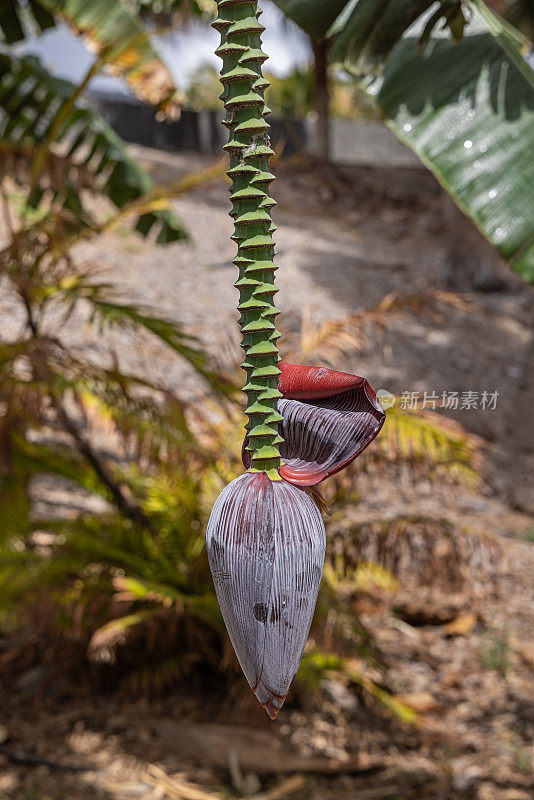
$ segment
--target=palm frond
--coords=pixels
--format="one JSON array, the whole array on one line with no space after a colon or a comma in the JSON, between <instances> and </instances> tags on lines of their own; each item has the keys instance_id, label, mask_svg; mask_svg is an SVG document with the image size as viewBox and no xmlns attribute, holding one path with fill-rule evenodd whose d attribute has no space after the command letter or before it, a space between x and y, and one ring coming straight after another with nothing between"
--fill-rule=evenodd
<instances>
[{"instance_id":1,"label":"palm frond","mask_svg":"<svg viewBox=\"0 0 534 800\"><path fill-rule=\"evenodd\" d=\"M51 76L34 57L19 58L0 52L0 147L4 157L0 176L9 175L26 184L29 180L34 162L39 155L43 156L42 169L29 201L30 205L36 206L43 202L65 208L85 226L92 217L83 204L82 188L107 196L119 209L155 188L150 178L128 154L122 141L103 119L86 108L74 105L66 114L50 148L43 154L40 150L61 108L67 105L76 88L70 82ZM186 233L169 207L140 214L136 228L146 236L155 225L159 228L159 241L168 242L185 238Z\"/></svg>"},{"instance_id":2,"label":"palm frond","mask_svg":"<svg viewBox=\"0 0 534 800\"><path fill-rule=\"evenodd\" d=\"M378 564L405 586L442 586L446 589L462 589L478 573L497 578L500 573L503 555L502 547L497 539L491 535L454 522L444 517L398 515L388 519L363 519L333 523L331 531L334 540L333 549L341 559L345 570L354 571L363 562Z\"/></svg>"},{"instance_id":3,"label":"palm frond","mask_svg":"<svg viewBox=\"0 0 534 800\"><path fill-rule=\"evenodd\" d=\"M146 22L154 22L159 26L174 27L178 24L188 21L192 16L197 17L212 18L216 12L216 0L130 0L141 16Z\"/></svg>"},{"instance_id":4,"label":"palm frond","mask_svg":"<svg viewBox=\"0 0 534 800\"><path fill-rule=\"evenodd\" d=\"M446 478L473 488L480 486L481 479L480 474L483 462L484 444L480 438L466 431L460 424L441 415L427 410L414 412L397 408L387 410L387 422L378 439L379 448L374 450L374 458L383 460L389 463L410 463L415 467L422 465L430 477L437 478Z\"/></svg>"},{"instance_id":5,"label":"palm frond","mask_svg":"<svg viewBox=\"0 0 534 800\"><path fill-rule=\"evenodd\" d=\"M324 680L331 679L354 685L360 687L365 694L401 721L410 724L416 724L418 717L417 713L380 684L369 675L369 670L362 669L362 663L349 658L343 658L336 654L326 652L318 647L314 647L304 654L297 675L297 679L309 692L315 692Z\"/></svg>"},{"instance_id":6,"label":"palm frond","mask_svg":"<svg viewBox=\"0 0 534 800\"><path fill-rule=\"evenodd\" d=\"M132 629L141 625L161 612L161 608L146 608L112 619L94 632L88 644L87 653L90 661L108 663L115 660L115 647L126 643L128 635Z\"/></svg>"},{"instance_id":7,"label":"palm frond","mask_svg":"<svg viewBox=\"0 0 534 800\"><path fill-rule=\"evenodd\" d=\"M97 385L93 380L82 380L76 384L76 394L80 409L83 414L84 427L90 437L106 441L108 448L140 460L147 460L163 469L169 458L178 461L187 453L192 459L194 452L202 453L201 449L195 440L187 422L185 405L168 392L162 398L146 392L141 394L131 388L135 383L130 384L130 390L123 391L124 386Z\"/></svg>"},{"instance_id":8,"label":"palm frond","mask_svg":"<svg viewBox=\"0 0 534 800\"><path fill-rule=\"evenodd\" d=\"M285 343L284 358L290 361L300 358L307 362L311 359L316 359L331 365L335 363L348 353L356 353L361 351L366 341L361 320L354 315L343 319L318 323L312 319L309 309L305 308L302 313L300 334L296 347L292 345L292 340L289 336Z\"/></svg>"},{"instance_id":9,"label":"palm frond","mask_svg":"<svg viewBox=\"0 0 534 800\"><path fill-rule=\"evenodd\" d=\"M326 561L323 572L323 578L331 591L339 595L347 596L362 592L368 592L375 589L384 592L394 592L398 586L398 581L392 573L382 565L372 561L361 559L355 564L348 563L342 552L338 552L331 561Z\"/></svg>"},{"instance_id":10,"label":"palm frond","mask_svg":"<svg viewBox=\"0 0 534 800\"><path fill-rule=\"evenodd\" d=\"M116 648L121 645L125 645L135 630L158 618L185 615L208 623L210 627L223 634L222 618L213 592L207 590L204 594L188 595L176 591L173 587L167 586L151 585L137 579L119 577L114 580L114 586L127 586L128 590L119 592L114 599L123 603L131 598L131 602L137 601L135 610L120 614L93 632L88 645L88 655L91 661L109 661L114 659Z\"/></svg>"},{"instance_id":11,"label":"palm frond","mask_svg":"<svg viewBox=\"0 0 534 800\"><path fill-rule=\"evenodd\" d=\"M54 26L55 22L51 13L37 0L29 0L25 3L18 0L4 0L0 13L0 39L9 44L13 44L22 40L29 35L37 36L43 31Z\"/></svg>"},{"instance_id":12,"label":"palm frond","mask_svg":"<svg viewBox=\"0 0 534 800\"><path fill-rule=\"evenodd\" d=\"M8 44L18 42L30 34L37 34L61 20L65 22L75 34L81 36L92 51L96 53L101 64L112 73L125 79L138 97L174 116L178 113L182 99L178 94L171 74L155 48L133 4L111 0L56 0L5 0L0 19L0 34Z\"/></svg>"},{"instance_id":13,"label":"palm frond","mask_svg":"<svg viewBox=\"0 0 534 800\"><path fill-rule=\"evenodd\" d=\"M376 328L385 330L393 323L410 314L421 314L437 320L443 319L443 307L447 306L466 313L473 311L475 307L474 303L457 294L440 290L435 290L430 292L401 295L387 294L378 305L363 309L339 319L320 322L313 320L309 309L305 308L302 313L300 323L300 330L290 333L282 342L283 358L289 361L301 359L307 363L311 361L325 362L334 367L338 366L343 357L350 356L362 351L368 341L368 329Z\"/></svg>"},{"instance_id":14,"label":"palm frond","mask_svg":"<svg viewBox=\"0 0 534 800\"><path fill-rule=\"evenodd\" d=\"M143 328L159 339L192 365L198 373L203 376L214 390L223 393L228 387L219 376L209 368L206 356L200 348L198 339L182 331L174 321L153 316L132 305L104 298L96 292L89 298L92 308L91 321L99 321L103 327L117 325L128 326L134 329Z\"/></svg>"},{"instance_id":15,"label":"palm frond","mask_svg":"<svg viewBox=\"0 0 534 800\"><path fill-rule=\"evenodd\" d=\"M90 227L80 228L68 236L63 235L55 237L53 244L52 253L54 257L62 256L75 244L82 240L114 231L126 220L132 217L147 216L165 211L170 208L170 201L178 198L214 180L226 180L224 160L221 160L214 165L198 172L191 173L176 181L162 186L156 186L146 194L142 195L121 207L119 211L111 215L101 222L96 222ZM162 228L156 242L160 244L168 243L167 230Z\"/></svg>"}]
</instances>

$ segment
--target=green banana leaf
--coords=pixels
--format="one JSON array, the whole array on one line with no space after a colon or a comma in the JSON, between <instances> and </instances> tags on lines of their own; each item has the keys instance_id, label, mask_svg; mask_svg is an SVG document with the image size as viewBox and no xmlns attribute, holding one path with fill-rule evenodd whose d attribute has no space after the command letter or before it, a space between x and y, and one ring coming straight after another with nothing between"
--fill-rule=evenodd
<instances>
[{"instance_id":1,"label":"green banana leaf","mask_svg":"<svg viewBox=\"0 0 534 800\"><path fill-rule=\"evenodd\" d=\"M2 0L0 7L0 42L12 44L25 38L28 31L38 34L48 28L54 27L55 23L53 16L35 0L28 0L27 4L16 0Z\"/></svg>"},{"instance_id":2,"label":"green banana leaf","mask_svg":"<svg viewBox=\"0 0 534 800\"><path fill-rule=\"evenodd\" d=\"M430 24L438 21L429 0L349 0L326 35L334 36L331 59L356 77L376 100L387 124L399 139L411 147L504 258L527 280L534 281L534 73L524 59L526 48L521 35L496 16L479 0L469 0L470 13L462 23L457 16L449 26L457 39L463 33L462 41L456 41L439 25L430 30ZM310 33L313 27L314 0L275 0L279 5Z\"/></svg>"},{"instance_id":3,"label":"green banana leaf","mask_svg":"<svg viewBox=\"0 0 534 800\"><path fill-rule=\"evenodd\" d=\"M347 0L284 0L277 3L284 11L293 20L314 39L319 40L324 39L329 30L341 12L347 4Z\"/></svg>"},{"instance_id":4,"label":"green banana leaf","mask_svg":"<svg viewBox=\"0 0 534 800\"><path fill-rule=\"evenodd\" d=\"M155 188L152 180L128 153L123 142L104 120L88 109L80 106L73 106L69 110L44 161L43 169L34 190L30 205L37 206L44 192L52 192L56 200L83 225L90 224L91 214L83 205L83 188L106 195L120 209ZM0 52L0 173L7 173L26 186L30 180L31 168L59 109L70 100L75 88L70 82L52 77L40 64L36 58L28 57L19 59ZM172 210L162 209L142 214L137 221L137 228L144 236L155 226L159 228L158 242L164 243L188 237Z\"/></svg>"},{"instance_id":5,"label":"green banana leaf","mask_svg":"<svg viewBox=\"0 0 534 800\"><path fill-rule=\"evenodd\" d=\"M172 114L178 106L178 98L173 78L154 47L147 31L133 6L119 0L15 0L2 0L0 11L0 43L2 35L6 43L11 44L25 38L28 32L37 33L53 25L55 21L63 20L75 34L82 36L110 72L125 79L139 98Z\"/></svg>"},{"instance_id":6,"label":"green banana leaf","mask_svg":"<svg viewBox=\"0 0 534 800\"><path fill-rule=\"evenodd\" d=\"M217 4L216 0L135 0L134 4L142 17L146 17L151 20L173 21L178 18L182 19L187 16L208 17L213 17L217 9Z\"/></svg>"}]
</instances>

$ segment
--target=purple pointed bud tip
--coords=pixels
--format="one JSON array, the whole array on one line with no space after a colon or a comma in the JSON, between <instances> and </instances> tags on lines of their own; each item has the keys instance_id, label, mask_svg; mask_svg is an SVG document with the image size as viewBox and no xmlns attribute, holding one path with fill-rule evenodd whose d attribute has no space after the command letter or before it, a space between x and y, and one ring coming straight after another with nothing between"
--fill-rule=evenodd
<instances>
[{"instance_id":1,"label":"purple pointed bud tip","mask_svg":"<svg viewBox=\"0 0 534 800\"><path fill-rule=\"evenodd\" d=\"M254 691L256 697L270 718L273 720L277 718L287 696L278 696L273 694L265 685L263 681L261 681Z\"/></svg>"},{"instance_id":2,"label":"purple pointed bud tip","mask_svg":"<svg viewBox=\"0 0 534 800\"><path fill-rule=\"evenodd\" d=\"M216 501L206 530L206 546L217 595L225 623L238 659L249 684L269 716L273 719L278 715L298 668L306 642L313 616L325 557L326 535L321 515L312 497L306 492L283 480L271 481L265 473L245 473L227 486Z\"/></svg>"}]
</instances>

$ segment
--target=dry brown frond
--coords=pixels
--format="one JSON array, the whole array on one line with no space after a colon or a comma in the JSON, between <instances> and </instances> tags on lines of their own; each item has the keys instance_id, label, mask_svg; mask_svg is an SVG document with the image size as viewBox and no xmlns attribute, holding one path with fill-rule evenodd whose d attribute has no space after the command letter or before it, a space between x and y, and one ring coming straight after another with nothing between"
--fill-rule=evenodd
<instances>
[{"instance_id":1,"label":"dry brown frond","mask_svg":"<svg viewBox=\"0 0 534 800\"><path fill-rule=\"evenodd\" d=\"M475 573L482 573L486 579L497 579L502 570L503 552L501 544L496 537L476 532L453 523L449 519L418 516L401 516L391 519L364 522L350 527L346 524L335 531L333 549L337 554L341 553L346 564L355 567L362 561L378 563L402 582L403 586L410 585L428 586L438 584L451 589L461 589L472 579Z\"/></svg>"},{"instance_id":2,"label":"dry brown frond","mask_svg":"<svg viewBox=\"0 0 534 800\"><path fill-rule=\"evenodd\" d=\"M86 164L78 162L56 147L48 153L42 176L42 189L50 188L55 192L60 192L67 180L74 190L80 191L93 185L91 173ZM36 154L36 146L22 144L18 142L0 141L0 178L9 177L17 183L23 185L28 181L33 160ZM63 151L67 151L64 146Z\"/></svg>"},{"instance_id":3,"label":"dry brown frond","mask_svg":"<svg viewBox=\"0 0 534 800\"><path fill-rule=\"evenodd\" d=\"M442 415L428 410L415 412L399 409L390 409L387 413L387 422L378 441L379 447L370 451L369 456L375 462L384 461L391 464L408 464L414 469L421 465L429 478L447 478L455 482L474 487L480 485L480 474L483 468L487 445L480 437L466 431L461 424Z\"/></svg>"},{"instance_id":4,"label":"dry brown frond","mask_svg":"<svg viewBox=\"0 0 534 800\"><path fill-rule=\"evenodd\" d=\"M309 307L302 310L299 332L290 332L281 342L283 359L290 361L307 361L316 359L336 367L342 357L361 352L367 342L366 326L374 326L386 330L391 322L409 314L422 314L429 315L436 319L442 319L443 315L441 306L447 305L461 311L471 312L476 305L459 294L438 290L428 292L400 295L392 293L386 295L378 305L358 311L342 318L320 323L313 321Z\"/></svg>"},{"instance_id":5,"label":"dry brown frond","mask_svg":"<svg viewBox=\"0 0 534 800\"><path fill-rule=\"evenodd\" d=\"M320 324L315 323L311 316L309 308L305 308L302 313L299 351L304 360L311 356L323 359L330 363L338 357L350 352L357 352L361 350L365 340L360 327L355 320L348 318L336 321L330 321Z\"/></svg>"}]
</instances>

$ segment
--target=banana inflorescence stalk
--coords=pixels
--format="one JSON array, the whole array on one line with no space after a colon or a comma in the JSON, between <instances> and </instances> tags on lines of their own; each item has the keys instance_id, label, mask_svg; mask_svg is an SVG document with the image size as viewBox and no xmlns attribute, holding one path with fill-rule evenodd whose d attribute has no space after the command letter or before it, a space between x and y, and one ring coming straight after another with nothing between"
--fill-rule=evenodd
<instances>
[{"instance_id":1,"label":"banana inflorescence stalk","mask_svg":"<svg viewBox=\"0 0 534 800\"><path fill-rule=\"evenodd\" d=\"M240 292L239 312L245 361L242 365L248 377L243 390L247 396L247 449L251 455L250 471L267 473L272 480L279 480L278 469L281 463L279 446L282 441L278 428L282 418L277 409L278 399L282 396L278 390L279 360L275 319L279 312L272 301L277 291L274 281L274 225L271 218L271 208L276 204L270 195L269 185L275 179L269 170L269 160L273 153L270 144L269 125L265 118L270 113L264 102L264 93L269 83L262 75L262 65L267 58L261 49L261 34L265 31L258 18L261 13L256 2L248 0L218 0L218 18L212 25L221 33L221 44L216 52L223 60L221 79L226 116L223 123L229 128L229 140L225 147L230 156L229 176L232 182L231 195L235 231L232 238L237 242L238 252L234 262L240 271L236 286Z\"/></svg>"}]
</instances>

